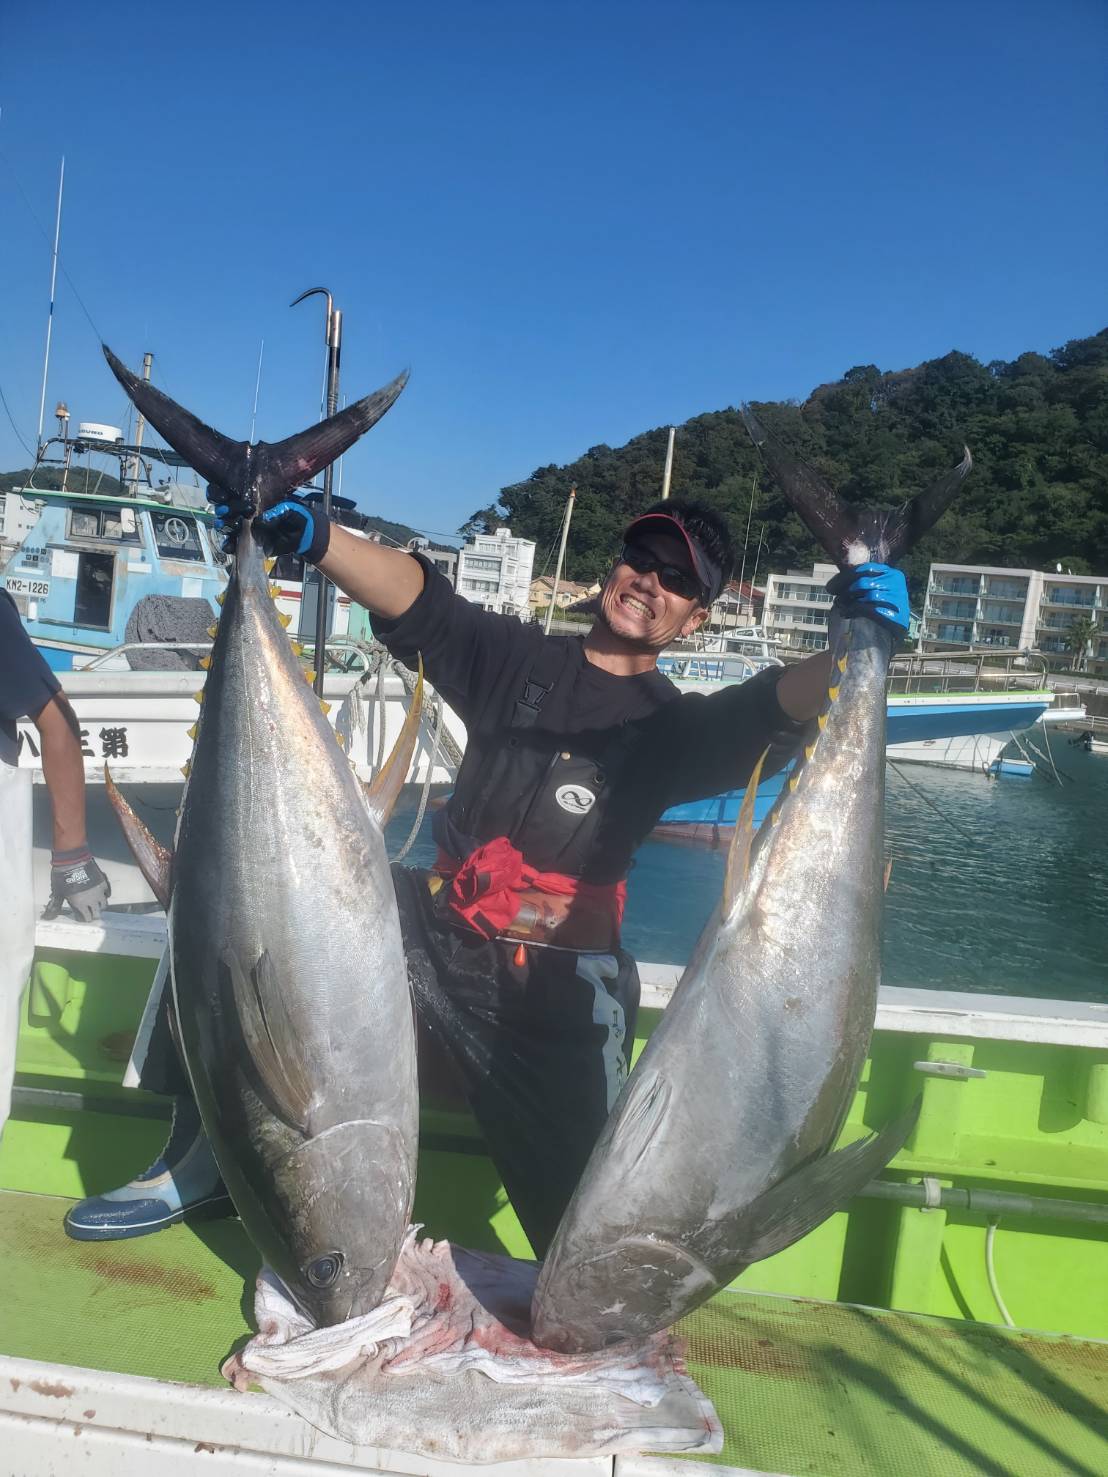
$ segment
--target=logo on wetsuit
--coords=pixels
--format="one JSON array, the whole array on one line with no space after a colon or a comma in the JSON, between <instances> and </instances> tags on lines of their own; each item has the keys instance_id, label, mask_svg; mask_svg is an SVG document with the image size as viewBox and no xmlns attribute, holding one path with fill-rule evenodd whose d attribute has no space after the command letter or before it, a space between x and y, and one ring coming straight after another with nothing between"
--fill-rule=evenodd
<instances>
[{"instance_id":1,"label":"logo on wetsuit","mask_svg":"<svg viewBox=\"0 0 1108 1477\"><path fill-rule=\"evenodd\" d=\"M567 784L558 788L555 793L556 803L564 810L571 814L578 815L583 815L591 809L596 799L595 794L581 785Z\"/></svg>"}]
</instances>

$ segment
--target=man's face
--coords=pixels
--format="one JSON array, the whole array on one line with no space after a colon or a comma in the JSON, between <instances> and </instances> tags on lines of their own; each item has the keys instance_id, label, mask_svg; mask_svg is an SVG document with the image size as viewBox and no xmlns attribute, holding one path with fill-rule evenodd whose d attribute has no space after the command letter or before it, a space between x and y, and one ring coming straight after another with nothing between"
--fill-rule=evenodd
<instances>
[{"instance_id":1,"label":"man's face","mask_svg":"<svg viewBox=\"0 0 1108 1477\"><path fill-rule=\"evenodd\" d=\"M601 611L606 624L615 635L642 649L659 651L679 637L691 635L707 618L708 612L697 597L689 599L664 589L655 570L642 574L620 560L614 567L601 594ZM634 535L633 544L651 553L661 562L692 571L688 549L679 537L655 531Z\"/></svg>"}]
</instances>

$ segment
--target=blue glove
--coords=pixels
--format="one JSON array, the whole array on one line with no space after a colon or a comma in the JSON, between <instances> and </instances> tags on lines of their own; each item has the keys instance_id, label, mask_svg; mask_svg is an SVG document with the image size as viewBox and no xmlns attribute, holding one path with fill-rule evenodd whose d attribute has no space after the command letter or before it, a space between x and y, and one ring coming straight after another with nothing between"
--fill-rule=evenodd
<instances>
[{"instance_id":1,"label":"blue glove","mask_svg":"<svg viewBox=\"0 0 1108 1477\"><path fill-rule=\"evenodd\" d=\"M316 565L328 550L331 521L319 510L291 498L281 501L254 521L254 534L268 555L294 555ZM224 537L224 552L231 552L244 518L253 514L253 505L248 498L230 493L225 489L210 484L207 493L208 500L215 504L216 527Z\"/></svg>"},{"instance_id":2,"label":"blue glove","mask_svg":"<svg viewBox=\"0 0 1108 1477\"><path fill-rule=\"evenodd\" d=\"M835 596L834 608L842 617L850 619L864 617L874 620L901 639L909 633L909 611L907 585L903 574L896 568L878 563L868 563L858 566L847 566L828 582L826 589Z\"/></svg>"}]
</instances>

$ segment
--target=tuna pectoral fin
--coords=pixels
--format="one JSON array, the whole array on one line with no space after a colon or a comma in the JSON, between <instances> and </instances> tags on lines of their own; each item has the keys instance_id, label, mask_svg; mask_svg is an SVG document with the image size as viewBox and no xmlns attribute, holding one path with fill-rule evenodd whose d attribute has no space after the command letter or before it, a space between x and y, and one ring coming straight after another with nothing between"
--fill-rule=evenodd
<instances>
[{"instance_id":1,"label":"tuna pectoral fin","mask_svg":"<svg viewBox=\"0 0 1108 1477\"><path fill-rule=\"evenodd\" d=\"M853 507L843 502L818 471L793 454L764 429L749 405L743 405L741 414L749 434L792 507L838 565L857 564L873 557L895 564L941 516L973 465L967 446L961 463L916 497L893 512Z\"/></svg>"},{"instance_id":2,"label":"tuna pectoral fin","mask_svg":"<svg viewBox=\"0 0 1108 1477\"><path fill-rule=\"evenodd\" d=\"M728 917L741 891L749 873L751 853L755 833L753 821L756 792L760 781L762 769L769 750L765 749L759 758L747 783L728 856L721 906L723 918Z\"/></svg>"},{"instance_id":3,"label":"tuna pectoral fin","mask_svg":"<svg viewBox=\"0 0 1108 1477\"><path fill-rule=\"evenodd\" d=\"M418 662L418 676L404 724L393 748L380 770L365 790L369 806L379 826L384 827L391 815L408 773L418 734L423 700L423 666L421 656Z\"/></svg>"},{"instance_id":4,"label":"tuna pectoral fin","mask_svg":"<svg viewBox=\"0 0 1108 1477\"><path fill-rule=\"evenodd\" d=\"M172 885L171 877L173 854L158 842L119 791L105 764L104 774L107 794L119 820L129 847L146 881L163 909L168 909Z\"/></svg>"},{"instance_id":5,"label":"tuna pectoral fin","mask_svg":"<svg viewBox=\"0 0 1108 1477\"><path fill-rule=\"evenodd\" d=\"M744 1249L744 1260L751 1263L781 1252L822 1223L875 1177L901 1148L914 1127L919 1113L921 1100L917 1097L911 1107L883 1130L794 1171L756 1201L746 1216L752 1234Z\"/></svg>"},{"instance_id":6,"label":"tuna pectoral fin","mask_svg":"<svg viewBox=\"0 0 1108 1477\"><path fill-rule=\"evenodd\" d=\"M271 1107L284 1122L308 1134L315 1087L299 1056L299 1035L284 1008L280 984L269 953L264 951L248 974L230 951L222 956L221 963L235 1016L239 1023L248 1058L255 1071L261 1088Z\"/></svg>"}]
</instances>

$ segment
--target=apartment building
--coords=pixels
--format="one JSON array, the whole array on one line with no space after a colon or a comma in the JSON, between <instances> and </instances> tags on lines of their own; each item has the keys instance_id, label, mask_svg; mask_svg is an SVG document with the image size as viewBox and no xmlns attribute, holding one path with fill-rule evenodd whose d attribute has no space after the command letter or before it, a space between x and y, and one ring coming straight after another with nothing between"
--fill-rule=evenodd
<instances>
[{"instance_id":1,"label":"apartment building","mask_svg":"<svg viewBox=\"0 0 1108 1477\"><path fill-rule=\"evenodd\" d=\"M524 539L513 537L509 528L498 528L493 535L476 535L459 550L457 573L457 590L463 597L492 611L525 616L528 610L528 601L534 561L535 543Z\"/></svg>"},{"instance_id":2,"label":"apartment building","mask_svg":"<svg viewBox=\"0 0 1108 1477\"><path fill-rule=\"evenodd\" d=\"M924 651L940 651L947 646L995 646L1038 651L1050 654L1070 654L1067 642L1069 628L1075 619L1088 616L1099 627L1083 653L1087 659L1108 661L1108 576L1086 576L993 567L932 564L920 635Z\"/></svg>"},{"instance_id":3,"label":"apartment building","mask_svg":"<svg viewBox=\"0 0 1108 1477\"><path fill-rule=\"evenodd\" d=\"M826 583L838 572L835 565L816 563L810 573L795 570L780 574L770 574L766 582L763 611L763 624L767 637L780 645L811 651L824 649L828 643L828 624L833 597L825 590Z\"/></svg>"}]
</instances>

